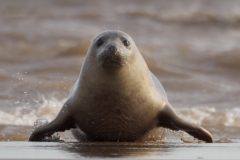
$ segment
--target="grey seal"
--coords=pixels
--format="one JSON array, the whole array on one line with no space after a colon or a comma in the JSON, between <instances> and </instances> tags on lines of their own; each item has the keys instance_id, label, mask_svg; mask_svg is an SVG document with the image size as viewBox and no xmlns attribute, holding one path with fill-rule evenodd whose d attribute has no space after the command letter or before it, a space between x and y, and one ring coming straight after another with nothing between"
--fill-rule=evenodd
<instances>
[{"instance_id":1,"label":"grey seal","mask_svg":"<svg viewBox=\"0 0 240 160\"><path fill-rule=\"evenodd\" d=\"M199 125L189 123L178 116L168 101L163 88L158 80L149 70L147 65L131 37L122 31L112 31L101 32L92 42L89 48L82 66L79 77L72 89L67 100L57 116L52 122L37 129L29 136L29 141L41 141L43 136L50 136L55 132L73 129L73 134L80 140L79 136L84 135L87 140L98 141L121 141L130 142L137 141L149 132L157 127L162 127L177 131L181 130L186 132L194 137L209 143L214 142L210 133Z\"/></svg>"}]
</instances>

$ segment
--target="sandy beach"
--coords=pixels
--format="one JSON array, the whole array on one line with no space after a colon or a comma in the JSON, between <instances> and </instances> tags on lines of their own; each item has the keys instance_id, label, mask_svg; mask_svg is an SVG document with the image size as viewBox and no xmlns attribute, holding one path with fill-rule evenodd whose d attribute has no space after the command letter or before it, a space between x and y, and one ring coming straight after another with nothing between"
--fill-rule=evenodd
<instances>
[{"instance_id":1,"label":"sandy beach","mask_svg":"<svg viewBox=\"0 0 240 160\"><path fill-rule=\"evenodd\" d=\"M185 159L239 159L240 155L239 151L240 149L240 145L239 140L232 140L232 143L225 143L203 144L192 144L175 142L167 143L112 143L108 142L102 143L60 143L52 142L48 143L40 142L1 142L0 145L1 156L0 159L83 159L87 158L98 159L110 159L114 158L123 159Z\"/></svg>"}]
</instances>

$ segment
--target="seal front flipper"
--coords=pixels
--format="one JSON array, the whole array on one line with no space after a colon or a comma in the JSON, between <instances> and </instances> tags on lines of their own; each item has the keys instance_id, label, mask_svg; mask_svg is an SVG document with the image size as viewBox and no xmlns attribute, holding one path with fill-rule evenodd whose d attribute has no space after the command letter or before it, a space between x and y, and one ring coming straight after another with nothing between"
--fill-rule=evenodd
<instances>
[{"instance_id":1,"label":"seal front flipper","mask_svg":"<svg viewBox=\"0 0 240 160\"><path fill-rule=\"evenodd\" d=\"M30 141L42 141L43 137L46 136L51 136L55 132L68 130L72 128L75 128L72 118L64 107L63 107L57 117L51 122L50 123L43 126L34 130L32 134L30 135L29 140Z\"/></svg>"},{"instance_id":2,"label":"seal front flipper","mask_svg":"<svg viewBox=\"0 0 240 160\"><path fill-rule=\"evenodd\" d=\"M159 120L158 126L163 127L178 131L179 130L185 131L186 132L194 137L204 141L208 143L212 143L213 141L212 135L206 130L200 126L195 124L192 124L181 119L171 107L170 104L166 104L160 113L158 118Z\"/></svg>"}]
</instances>

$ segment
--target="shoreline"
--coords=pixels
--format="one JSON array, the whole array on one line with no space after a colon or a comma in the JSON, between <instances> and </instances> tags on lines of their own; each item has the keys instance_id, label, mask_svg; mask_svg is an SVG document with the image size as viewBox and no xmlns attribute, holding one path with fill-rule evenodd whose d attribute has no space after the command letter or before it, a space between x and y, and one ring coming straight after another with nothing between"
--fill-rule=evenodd
<instances>
[{"instance_id":1,"label":"shoreline","mask_svg":"<svg viewBox=\"0 0 240 160\"><path fill-rule=\"evenodd\" d=\"M0 148L1 152L0 159L70 159L93 158L104 158L137 159L139 158L144 159L239 159L240 155L239 149L240 149L240 139L232 139L232 143L214 143L210 144L206 143L181 143L177 142L151 143L145 143L103 142L86 142L82 143L78 142L65 142L61 143L57 142L19 142L15 141L11 142L0 142Z\"/></svg>"}]
</instances>

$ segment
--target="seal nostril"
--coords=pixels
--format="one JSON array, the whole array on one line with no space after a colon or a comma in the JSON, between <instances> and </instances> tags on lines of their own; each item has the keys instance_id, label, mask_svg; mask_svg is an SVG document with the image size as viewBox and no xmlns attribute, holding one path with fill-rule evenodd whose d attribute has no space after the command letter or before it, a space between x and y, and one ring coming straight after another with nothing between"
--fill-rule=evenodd
<instances>
[{"instance_id":1,"label":"seal nostril","mask_svg":"<svg viewBox=\"0 0 240 160\"><path fill-rule=\"evenodd\" d=\"M114 45L110 45L109 44L108 49L110 52L110 53L114 53L118 50L117 49Z\"/></svg>"}]
</instances>

